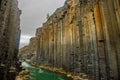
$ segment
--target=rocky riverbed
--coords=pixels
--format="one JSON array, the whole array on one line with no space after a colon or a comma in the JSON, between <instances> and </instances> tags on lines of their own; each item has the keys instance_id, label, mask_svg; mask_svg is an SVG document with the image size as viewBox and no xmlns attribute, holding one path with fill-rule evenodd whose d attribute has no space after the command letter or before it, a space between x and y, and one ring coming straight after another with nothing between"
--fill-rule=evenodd
<instances>
[{"instance_id":1,"label":"rocky riverbed","mask_svg":"<svg viewBox=\"0 0 120 80\"><path fill-rule=\"evenodd\" d=\"M24 67L21 72L20 71L16 78L16 80L30 80L30 74Z\"/></svg>"}]
</instances>

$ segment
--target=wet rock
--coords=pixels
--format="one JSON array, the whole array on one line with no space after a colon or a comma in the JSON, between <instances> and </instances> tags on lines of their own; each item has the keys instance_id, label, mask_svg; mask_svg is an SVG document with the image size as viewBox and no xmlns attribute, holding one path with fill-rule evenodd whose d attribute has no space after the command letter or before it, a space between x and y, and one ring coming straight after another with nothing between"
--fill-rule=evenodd
<instances>
[{"instance_id":1,"label":"wet rock","mask_svg":"<svg viewBox=\"0 0 120 80\"><path fill-rule=\"evenodd\" d=\"M22 70L18 75L16 78L16 80L30 80L30 73L27 71L26 70ZM24 69L24 68L23 67L23 69Z\"/></svg>"}]
</instances>

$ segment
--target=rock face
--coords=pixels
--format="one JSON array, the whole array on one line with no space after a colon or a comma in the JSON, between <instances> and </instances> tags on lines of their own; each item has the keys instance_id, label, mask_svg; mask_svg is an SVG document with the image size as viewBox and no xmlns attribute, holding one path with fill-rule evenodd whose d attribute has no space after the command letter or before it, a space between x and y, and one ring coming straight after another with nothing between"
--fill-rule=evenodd
<instances>
[{"instance_id":1,"label":"rock face","mask_svg":"<svg viewBox=\"0 0 120 80\"><path fill-rule=\"evenodd\" d=\"M42 65L47 65L59 68L63 68L64 70L76 73L79 73L87 75L94 80L120 80L120 1L118 0L66 0L65 5L62 7L56 10L54 14L50 16L48 20L44 23L42 27L38 28L36 32L36 50L36 56L37 63L44 64Z\"/></svg>"},{"instance_id":2,"label":"rock face","mask_svg":"<svg viewBox=\"0 0 120 80\"><path fill-rule=\"evenodd\" d=\"M30 80L30 73L26 70L22 69L16 77L16 79L14 80Z\"/></svg>"},{"instance_id":3,"label":"rock face","mask_svg":"<svg viewBox=\"0 0 120 80\"><path fill-rule=\"evenodd\" d=\"M20 21L19 17L21 12L18 8L18 1L16 0L0 0L0 80L14 80L16 73L19 70L15 68L18 68L19 64L18 66L18 60L17 56L19 44L20 34Z\"/></svg>"}]
</instances>

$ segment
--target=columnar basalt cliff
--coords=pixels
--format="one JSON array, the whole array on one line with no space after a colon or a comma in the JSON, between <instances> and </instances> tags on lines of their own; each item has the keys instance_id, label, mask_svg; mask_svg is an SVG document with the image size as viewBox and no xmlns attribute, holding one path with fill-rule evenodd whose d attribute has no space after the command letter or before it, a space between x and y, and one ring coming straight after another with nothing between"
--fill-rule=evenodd
<instances>
[{"instance_id":1,"label":"columnar basalt cliff","mask_svg":"<svg viewBox=\"0 0 120 80\"><path fill-rule=\"evenodd\" d=\"M18 63L18 59L17 56L19 44L20 34L20 21L19 17L21 12L18 8L18 1L16 0L0 0L0 80L14 80L15 78L15 76L18 71L18 69L17 69L19 65Z\"/></svg>"},{"instance_id":2,"label":"columnar basalt cliff","mask_svg":"<svg viewBox=\"0 0 120 80\"><path fill-rule=\"evenodd\" d=\"M65 69L63 70L69 71L75 73L80 73L85 74L92 78L94 80L120 80L120 28L120 1L118 0L67 0L64 6L56 10L54 14L50 16L48 20L44 23L42 27L38 28L36 32L36 43L37 43L36 47L37 63L44 65L60 68Z\"/></svg>"}]
</instances>

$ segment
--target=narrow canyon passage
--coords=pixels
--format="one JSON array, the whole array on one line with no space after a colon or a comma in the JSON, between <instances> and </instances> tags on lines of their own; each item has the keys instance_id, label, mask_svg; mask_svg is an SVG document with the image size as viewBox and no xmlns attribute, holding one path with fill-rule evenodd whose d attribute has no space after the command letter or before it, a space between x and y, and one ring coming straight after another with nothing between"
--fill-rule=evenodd
<instances>
[{"instance_id":1,"label":"narrow canyon passage","mask_svg":"<svg viewBox=\"0 0 120 80\"><path fill-rule=\"evenodd\" d=\"M21 32L20 25L20 15L22 15L22 11L18 7L18 0L0 0L0 80L56 80L110 80L120 80L120 0L66 0L63 6L55 10L53 14L50 15L46 13L47 15L47 20L41 25L43 26L36 28L36 32L34 37L30 38L29 42L30 43L19 49L19 45ZM24 61L21 67L21 62L19 61ZM29 31L28 30L29 34L33 31Z\"/></svg>"}]
</instances>

